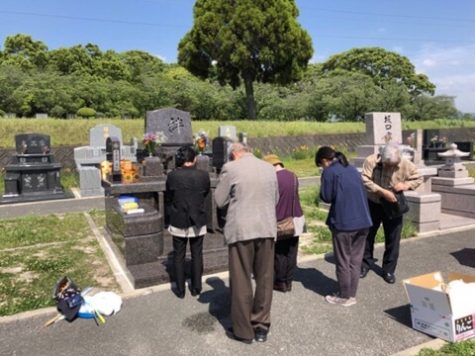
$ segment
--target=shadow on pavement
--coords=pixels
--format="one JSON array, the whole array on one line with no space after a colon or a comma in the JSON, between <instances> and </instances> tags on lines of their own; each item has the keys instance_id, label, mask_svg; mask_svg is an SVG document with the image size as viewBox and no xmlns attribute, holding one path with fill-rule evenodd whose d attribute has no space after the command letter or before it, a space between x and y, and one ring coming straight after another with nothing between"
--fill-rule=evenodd
<instances>
[{"instance_id":1,"label":"shadow on pavement","mask_svg":"<svg viewBox=\"0 0 475 356\"><path fill-rule=\"evenodd\" d=\"M231 327L230 312L230 291L223 280L217 277L211 277L206 279L206 283L214 289L201 293L198 299L199 302L205 304L209 304L209 309L208 307L209 314L213 316L220 323L224 330Z\"/></svg>"},{"instance_id":2,"label":"shadow on pavement","mask_svg":"<svg viewBox=\"0 0 475 356\"><path fill-rule=\"evenodd\" d=\"M449 253L462 265L464 265L470 267L475 268L475 249L471 248L463 248L463 249L453 252Z\"/></svg>"},{"instance_id":3,"label":"shadow on pavement","mask_svg":"<svg viewBox=\"0 0 475 356\"><path fill-rule=\"evenodd\" d=\"M402 324L410 328L412 328L412 324L410 312L410 304L406 304L401 306L385 310L384 312L389 315L392 319L397 321Z\"/></svg>"},{"instance_id":4,"label":"shadow on pavement","mask_svg":"<svg viewBox=\"0 0 475 356\"><path fill-rule=\"evenodd\" d=\"M336 280L329 278L325 275L319 271L314 268L297 268L295 273L294 280L295 281L301 282L304 287L322 296L334 293L338 290L338 286Z\"/></svg>"}]
</instances>

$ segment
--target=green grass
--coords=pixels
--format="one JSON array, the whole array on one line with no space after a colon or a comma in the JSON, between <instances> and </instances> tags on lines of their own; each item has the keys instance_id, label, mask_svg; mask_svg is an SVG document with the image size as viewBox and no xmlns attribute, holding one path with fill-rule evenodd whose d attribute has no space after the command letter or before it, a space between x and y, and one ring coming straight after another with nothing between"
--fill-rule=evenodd
<instances>
[{"instance_id":1,"label":"green grass","mask_svg":"<svg viewBox=\"0 0 475 356\"><path fill-rule=\"evenodd\" d=\"M70 145L86 145L89 141L89 129L99 124L112 124L121 128L124 141L128 142L133 136L141 140L144 132L144 119L129 120L117 119L70 119L66 120L58 119L16 119L0 118L0 147L10 148L14 147L14 135L20 133L29 133L34 132L47 134L51 136L51 142L53 146ZM365 131L365 124L352 122L324 123L305 121L301 120L285 122L277 121L253 121L249 120L227 121L202 121L192 120L192 127L193 133L203 129L213 138L217 135L218 127L224 124L236 126L238 132L246 132L249 137L292 136L319 134L355 133ZM447 120L431 120L433 121L403 122L403 129L458 127L475 127L475 121Z\"/></svg>"},{"instance_id":2,"label":"green grass","mask_svg":"<svg viewBox=\"0 0 475 356\"><path fill-rule=\"evenodd\" d=\"M425 348L420 351L416 356L447 356L451 355L456 356L471 356L475 355L475 341L471 340L466 340L468 341L464 341L456 343L449 343L445 345L439 350L434 350Z\"/></svg>"},{"instance_id":3,"label":"green grass","mask_svg":"<svg viewBox=\"0 0 475 356\"><path fill-rule=\"evenodd\" d=\"M319 254L328 252L332 250L331 233L328 227L319 225L326 221L328 212L320 208L319 207L319 187L309 188L304 189L299 192L300 200L307 224L307 230L313 235L311 243L308 245L303 247L303 252L313 254ZM400 238L405 239L415 236L416 230L413 224L405 220ZM382 226L378 230L375 240L378 242L384 242L384 232Z\"/></svg>"},{"instance_id":4,"label":"green grass","mask_svg":"<svg viewBox=\"0 0 475 356\"><path fill-rule=\"evenodd\" d=\"M83 214L66 214L60 216L28 217L6 220L0 220L0 316L14 314L19 312L55 305L52 296L52 290L55 284L62 276L67 275L75 281L81 288L94 287L118 291L119 288L100 248L87 223Z\"/></svg>"},{"instance_id":5,"label":"green grass","mask_svg":"<svg viewBox=\"0 0 475 356\"><path fill-rule=\"evenodd\" d=\"M310 158L298 160L293 159L289 157L283 157L282 160L285 168L293 172L299 177L306 177L320 175L319 169L315 166L313 158Z\"/></svg>"},{"instance_id":6,"label":"green grass","mask_svg":"<svg viewBox=\"0 0 475 356\"><path fill-rule=\"evenodd\" d=\"M52 215L43 217L29 216L18 219L0 220L0 249L23 247L42 243L61 242L72 240L78 240L86 238L90 232L86 221L81 213L73 213L64 215Z\"/></svg>"},{"instance_id":7,"label":"green grass","mask_svg":"<svg viewBox=\"0 0 475 356\"><path fill-rule=\"evenodd\" d=\"M468 172L470 177L475 178L475 167L470 167L469 169L468 167Z\"/></svg>"}]
</instances>

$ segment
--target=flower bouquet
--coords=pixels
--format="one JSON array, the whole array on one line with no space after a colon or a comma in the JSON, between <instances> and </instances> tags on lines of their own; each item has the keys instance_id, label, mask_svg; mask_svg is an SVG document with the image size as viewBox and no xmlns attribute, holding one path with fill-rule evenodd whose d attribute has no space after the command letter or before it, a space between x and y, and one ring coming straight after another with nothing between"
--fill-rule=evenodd
<instances>
[{"instance_id":1,"label":"flower bouquet","mask_svg":"<svg viewBox=\"0 0 475 356\"><path fill-rule=\"evenodd\" d=\"M205 151L208 144L208 137L207 133L203 130L202 130L195 134L195 140L194 138L195 146L196 150L200 155Z\"/></svg>"},{"instance_id":2,"label":"flower bouquet","mask_svg":"<svg viewBox=\"0 0 475 356\"><path fill-rule=\"evenodd\" d=\"M164 132L160 132L152 133L154 132L149 132L143 135L143 143L145 148L149 155L149 156L153 156L155 153L156 148L165 141L165 137L163 133Z\"/></svg>"}]
</instances>

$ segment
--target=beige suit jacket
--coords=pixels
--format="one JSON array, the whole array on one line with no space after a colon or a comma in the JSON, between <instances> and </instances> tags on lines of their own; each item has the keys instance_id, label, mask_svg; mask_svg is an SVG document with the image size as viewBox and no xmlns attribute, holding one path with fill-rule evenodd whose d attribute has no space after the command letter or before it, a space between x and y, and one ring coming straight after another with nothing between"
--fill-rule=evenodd
<instances>
[{"instance_id":1,"label":"beige suit jacket","mask_svg":"<svg viewBox=\"0 0 475 356\"><path fill-rule=\"evenodd\" d=\"M247 153L238 160L229 162L224 165L215 192L215 199L219 208L227 207L227 212L224 233L227 244L259 238L276 238L276 207L279 197L276 173L272 165L255 157L252 153Z\"/></svg>"}]
</instances>

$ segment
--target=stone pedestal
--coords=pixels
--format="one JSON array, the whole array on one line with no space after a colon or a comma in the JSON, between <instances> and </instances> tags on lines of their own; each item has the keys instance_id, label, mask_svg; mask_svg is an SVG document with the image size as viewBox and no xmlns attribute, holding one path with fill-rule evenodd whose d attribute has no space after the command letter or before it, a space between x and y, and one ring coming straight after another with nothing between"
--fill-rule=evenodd
<instances>
[{"instance_id":1,"label":"stone pedestal","mask_svg":"<svg viewBox=\"0 0 475 356\"><path fill-rule=\"evenodd\" d=\"M440 194L442 198L442 213L451 214L471 218L475 218L475 188L474 179L470 177L460 178L452 178L439 177L435 178L432 178L432 191Z\"/></svg>"},{"instance_id":2,"label":"stone pedestal","mask_svg":"<svg viewBox=\"0 0 475 356\"><path fill-rule=\"evenodd\" d=\"M196 158L196 169L206 171L204 172L209 172L211 167L210 166L210 159L208 156L199 154Z\"/></svg>"},{"instance_id":3,"label":"stone pedestal","mask_svg":"<svg viewBox=\"0 0 475 356\"><path fill-rule=\"evenodd\" d=\"M143 174L146 176L162 176L163 174L163 170L162 163L159 157L151 156L144 158L144 164L143 162L144 168L143 166L144 170Z\"/></svg>"},{"instance_id":4,"label":"stone pedestal","mask_svg":"<svg viewBox=\"0 0 475 356\"><path fill-rule=\"evenodd\" d=\"M103 181L106 198L106 229L112 237L112 249L116 254L134 288L142 288L168 282L174 279L173 256L173 240L166 228L167 223L165 207L165 176L161 177L141 177L138 181L127 184L119 184ZM211 176L211 191L207 200L208 224L208 232L203 242L203 252L204 272L209 273L226 270L228 265L227 250L223 236L217 225L217 211L214 201L214 192L217 182L216 177ZM145 208L145 214L126 215L119 210L118 199L121 195L128 195L136 197L140 208Z\"/></svg>"},{"instance_id":5,"label":"stone pedestal","mask_svg":"<svg viewBox=\"0 0 475 356\"><path fill-rule=\"evenodd\" d=\"M412 191L405 192L410 208L409 212L404 217L412 223L413 223L419 233L437 230L440 228L441 206L441 195L436 193L420 193Z\"/></svg>"}]
</instances>

